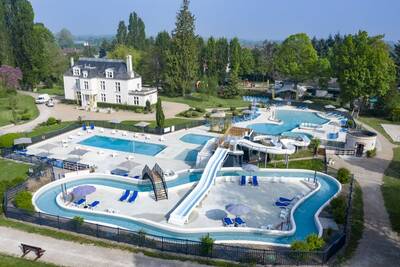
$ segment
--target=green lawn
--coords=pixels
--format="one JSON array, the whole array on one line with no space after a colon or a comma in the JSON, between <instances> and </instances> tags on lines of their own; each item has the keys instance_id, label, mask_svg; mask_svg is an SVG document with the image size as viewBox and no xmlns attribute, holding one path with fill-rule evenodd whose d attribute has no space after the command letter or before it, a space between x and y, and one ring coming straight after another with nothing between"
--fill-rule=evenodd
<instances>
[{"instance_id":1,"label":"green lawn","mask_svg":"<svg viewBox=\"0 0 400 267\"><path fill-rule=\"evenodd\" d=\"M222 107L226 108L233 107L248 107L249 102L243 101L241 97L239 96L233 99L225 99L214 96L207 96L200 94L196 93L191 96L183 97L173 97L161 96L161 100L165 101L183 103L188 105L192 107L211 108L215 108Z\"/></svg>"},{"instance_id":2,"label":"green lawn","mask_svg":"<svg viewBox=\"0 0 400 267\"><path fill-rule=\"evenodd\" d=\"M46 126L48 125L38 126L32 131L26 134L27 137L32 137L41 135L55 131L67 127L72 124L77 123L75 122L60 122L60 123L52 125Z\"/></svg>"},{"instance_id":3,"label":"green lawn","mask_svg":"<svg viewBox=\"0 0 400 267\"><path fill-rule=\"evenodd\" d=\"M15 267L49 267L58 266L52 264L36 261L26 260L28 259L19 258L2 254L0 254L0 266Z\"/></svg>"},{"instance_id":4,"label":"green lawn","mask_svg":"<svg viewBox=\"0 0 400 267\"><path fill-rule=\"evenodd\" d=\"M54 95L59 96L64 96L64 88L60 86L55 86L51 88L41 88L37 89L37 93L44 94Z\"/></svg>"},{"instance_id":5,"label":"green lawn","mask_svg":"<svg viewBox=\"0 0 400 267\"><path fill-rule=\"evenodd\" d=\"M313 151L309 149L302 149L289 156L289 159L294 159L301 158L312 157L313 155ZM275 155L274 158L274 160L283 160L285 157L282 155Z\"/></svg>"},{"instance_id":6,"label":"green lawn","mask_svg":"<svg viewBox=\"0 0 400 267\"><path fill-rule=\"evenodd\" d=\"M189 123L194 120L190 119L178 118L168 118L170 119L165 119L165 127L169 127L173 125L178 125L182 124ZM130 121L124 121L120 123L127 125L133 125L141 121L134 121L128 120ZM149 127L151 128L155 128L156 126L156 121L147 121L150 123Z\"/></svg>"},{"instance_id":7,"label":"green lawn","mask_svg":"<svg viewBox=\"0 0 400 267\"><path fill-rule=\"evenodd\" d=\"M322 172L324 171L324 162L320 159L312 159L308 160L289 161L289 168L292 169L305 169L314 170ZM269 168L286 168L286 166L284 162L278 162L276 163L271 163L267 164L268 169ZM259 164L260 167L264 167L264 165L261 161Z\"/></svg>"},{"instance_id":8,"label":"green lawn","mask_svg":"<svg viewBox=\"0 0 400 267\"><path fill-rule=\"evenodd\" d=\"M399 122L395 122L381 118L373 117L359 117L358 120L368 125L380 133L387 138L390 142L395 143L390 136L389 136L381 125L382 124L400 124Z\"/></svg>"},{"instance_id":9,"label":"green lawn","mask_svg":"<svg viewBox=\"0 0 400 267\"><path fill-rule=\"evenodd\" d=\"M0 159L0 181L9 181L19 177L24 178L27 176L28 168L29 170L29 165L25 164L17 163L13 161L2 159Z\"/></svg>"},{"instance_id":10,"label":"green lawn","mask_svg":"<svg viewBox=\"0 0 400 267\"><path fill-rule=\"evenodd\" d=\"M388 211L392 227L394 231L400 233L400 205L399 207L400 199L400 147L394 149L394 156L392 161L389 166L385 172L384 183L381 188L385 203L386 210Z\"/></svg>"},{"instance_id":11,"label":"green lawn","mask_svg":"<svg viewBox=\"0 0 400 267\"><path fill-rule=\"evenodd\" d=\"M29 118L31 120L35 118L40 114L36 106L34 98L30 96L19 94L12 94L4 98L0 98L0 126L7 125L13 123L13 118L12 111L10 108L10 101L14 96L16 99L16 113L20 123L22 115L26 114Z\"/></svg>"}]
</instances>

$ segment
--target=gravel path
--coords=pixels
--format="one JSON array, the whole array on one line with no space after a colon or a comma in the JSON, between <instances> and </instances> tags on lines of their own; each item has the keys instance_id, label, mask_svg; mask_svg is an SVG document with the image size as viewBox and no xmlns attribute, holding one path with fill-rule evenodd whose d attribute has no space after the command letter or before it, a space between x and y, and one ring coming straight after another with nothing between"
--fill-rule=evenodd
<instances>
[{"instance_id":1,"label":"gravel path","mask_svg":"<svg viewBox=\"0 0 400 267\"><path fill-rule=\"evenodd\" d=\"M0 227L0 252L6 254L19 257L23 254L18 246L22 243L40 247L46 251L40 260L62 266L71 266L82 267L91 266L102 267L119 266L123 267L134 266L159 267L171 267L175 266L190 267L199 267L204 265L194 263L159 259L146 256L141 253L133 253L117 249L104 248L87 244L81 244L52 238L40 235L28 233L15 229L4 227ZM25 257L31 260L35 258L34 253L30 253Z\"/></svg>"},{"instance_id":2,"label":"gravel path","mask_svg":"<svg viewBox=\"0 0 400 267\"><path fill-rule=\"evenodd\" d=\"M364 232L356 251L354 257L347 262L346 266L374 267L381 266L399 266L400 254L400 238L398 234L392 230L387 212L385 208L381 188L383 175L393 157L393 151L394 145L380 134L378 134L378 140L379 144L376 158L371 159L365 158L351 158L344 160L340 158L336 158L335 168L345 167L353 172L363 191L364 213ZM365 126L369 131L374 129Z\"/></svg>"}]
</instances>

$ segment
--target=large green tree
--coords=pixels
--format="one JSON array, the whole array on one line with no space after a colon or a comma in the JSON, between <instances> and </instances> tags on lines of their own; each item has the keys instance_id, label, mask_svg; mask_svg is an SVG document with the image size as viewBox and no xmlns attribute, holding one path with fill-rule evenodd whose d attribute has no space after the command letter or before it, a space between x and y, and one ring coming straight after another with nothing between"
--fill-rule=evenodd
<instances>
[{"instance_id":1,"label":"large green tree","mask_svg":"<svg viewBox=\"0 0 400 267\"><path fill-rule=\"evenodd\" d=\"M198 72L198 64L197 39L195 33L195 18L189 10L189 0L183 0L183 4L177 16L175 27L175 29L172 34L171 48L167 55L167 68L165 82L166 82L166 86L165 90L168 95L181 95L183 96L192 89Z\"/></svg>"},{"instance_id":2,"label":"large green tree","mask_svg":"<svg viewBox=\"0 0 400 267\"><path fill-rule=\"evenodd\" d=\"M229 58L230 68L230 72L236 74L234 75L238 76L240 71L241 65L241 46L239 42L238 38L234 37L230 42L229 49Z\"/></svg>"},{"instance_id":3,"label":"large green tree","mask_svg":"<svg viewBox=\"0 0 400 267\"><path fill-rule=\"evenodd\" d=\"M362 104L366 102L369 97L384 96L392 86L395 80L395 67L394 63L390 57L388 47L383 40L383 36L376 36L370 37L366 31L361 31L354 35L346 36L342 42L335 46L332 57L333 69L340 85L341 91L341 97L343 101L353 103L354 100L361 99Z\"/></svg>"},{"instance_id":4,"label":"large green tree","mask_svg":"<svg viewBox=\"0 0 400 267\"><path fill-rule=\"evenodd\" d=\"M158 128L164 128L165 122L165 116L163 110L161 99L162 98L158 98L156 105L156 123Z\"/></svg>"},{"instance_id":5,"label":"large green tree","mask_svg":"<svg viewBox=\"0 0 400 267\"><path fill-rule=\"evenodd\" d=\"M229 44L226 38L219 38L216 43L216 72L218 77L219 83L219 84L223 84L227 81L227 77L228 75L227 70L229 62Z\"/></svg>"},{"instance_id":6,"label":"large green tree","mask_svg":"<svg viewBox=\"0 0 400 267\"><path fill-rule=\"evenodd\" d=\"M397 73L397 80L399 84L400 82L400 41L398 41L394 46L394 48L392 54L393 59L396 65Z\"/></svg>"},{"instance_id":7,"label":"large green tree","mask_svg":"<svg viewBox=\"0 0 400 267\"><path fill-rule=\"evenodd\" d=\"M6 18L7 18L6 6L4 1L0 0L0 66L3 65L14 65L13 50L11 45L10 34L8 27Z\"/></svg>"},{"instance_id":8,"label":"large green tree","mask_svg":"<svg viewBox=\"0 0 400 267\"><path fill-rule=\"evenodd\" d=\"M212 37L210 37L207 41L207 42L205 50L205 56L204 54L205 59L206 71L207 76L212 77L218 76L217 75L217 68L216 57L217 59L216 52L216 42L214 38Z\"/></svg>"},{"instance_id":9,"label":"large green tree","mask_svg":"<svg viewBox=\"0 0 400 267\"><path fill-rule=\"evenodd\" d=\"M303 33L293 35L289 36L281 45L276 58L276 65L278 70L282 76L294 82L297 90L297 84L313 78L315 76L316 70L318 63L318 57L317 53L312 44L308 36Z\"/></svg>"},{"instance_id":10,"label":"large green tree","mask_svg":"<svg viewBox=\"0 0 400 267\"><path fill-rule=\"evenodd\" d=\"M126 44L133 47L137 49L144 49L146 42L145 25L142 19L138 16L136 12L132 12L134 13L131 13L129 19L128 29L126 40Z\"/></svg>"},{"instance_id":11,"label":"large green tree","mask_svg":"<svg viewBox=\"0 0 400 267\"><path fill-rule=\"evenodd\" d=\"M68 29L64 28L57 34L57 39L58 43L61 48L65 48L72 47L74 44L74 38L72 34Z\"/></svg>"},{"instance_id":12,"label":"large green tree","mask_svg":"<svg viewBox=\"0 0 400 267\"><path fill-rule=\"evenodd\" d=\"M126 45L127 41L127 37L128 33L127 28L124 21L120 21L118 27L116 37L116 43L119 44Z\"/></svg>"}]
</instances>

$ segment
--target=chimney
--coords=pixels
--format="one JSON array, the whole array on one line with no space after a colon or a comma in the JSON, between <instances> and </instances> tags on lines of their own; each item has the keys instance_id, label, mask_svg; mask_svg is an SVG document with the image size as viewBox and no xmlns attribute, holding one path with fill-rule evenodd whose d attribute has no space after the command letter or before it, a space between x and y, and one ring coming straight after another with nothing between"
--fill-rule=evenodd
<instances>
[{"instance_id":1,"label":"chimney","mask_svg":"<svg viewBox=\"0 0 400 267\"><path fill-rule=\"evenodd\" d=\"M74 59L72 56L70 59L70 65L72 68L75 64L74 63Z\"/></svg>"},{"instance_id":2,"label":"chimney","mask_svg":"<svg viewBox=\"0 0 400 267\"><path fill-rule=\"evenodd\" d=\"M133 77L134 75L132 63L132 56L130 55L129 54L126 58L127 72L130 77Z\"/></svg>"}]
</instances>

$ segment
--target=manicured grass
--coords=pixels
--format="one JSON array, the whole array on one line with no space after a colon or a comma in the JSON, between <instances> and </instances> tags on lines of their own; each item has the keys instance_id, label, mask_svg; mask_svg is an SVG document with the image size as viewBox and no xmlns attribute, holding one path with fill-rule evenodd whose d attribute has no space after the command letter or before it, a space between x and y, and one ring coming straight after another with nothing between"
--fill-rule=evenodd
<instances>
[{"instance_id":1,"label":"manicured grass","mask_svg":"<svg viewBox=\"0 0 400 267\"><path fill-rule=\"evenodd\" d=\"M30 120L34 119L40 114L36 106L35 101L33 97L27 95L17 94L10 94L8 97L0 98L0 126L7 125L13 123L13 118L12 111L9 104L12 97L16 97L16 109L17 117L20 118L24 114L28 116ZM18 122L23 122L22 120Z\"/></svg>"},{"instance_id":2,"label":"manicured grass","mask_svg":"<svg viewBox=\"0 0 400 267\"><path fill-rule=\"evenodd\" d=\"M41 125L37 126L34 130L26 134L27 137L32 137L42 135L48 133L65 128L72 124L76 123L74 122L60 122L60 123L52 125L46 126L48 125Z\"/></svg>"},{"instance_id":3,"label":"manicured grass","mask_svg":"<svg viewBox=\"0 0 400 267\"><path fill-rule=\"evenodd\" d=\"M313 151L309 149L302 149L291 155L290 155L289 159L294 159L301 158L312 157L313 155ZM285 157L282 155L276 155L274 158L274 160L283 160Z\"/></svg>"},{"instance_id":4,"label":"manicured grass","mask_svg":"<svg viewBox=\"0 0 400 267\"><path fill-rule=\"evenodd\" d=\"M394 231L400 233L400 204L399 206L400 200L400 147L394 148L394 155L392 161L385 172L385 175L383 180L384 182L381 188L385 204L386 209L388 212L392 227Z\"/></svg>"},{"instance_id":5,"label":"manicured grass","mask_svg":"<svg viewBox=\"0 0 400 267\"><path fill-rule=\"evenodd\" d=\"M14 179L15 178L26 178L29 167L29 165L20 163L17 163L9 160L1 159L0 160L0 181L10 181Z\"/></svg>"},{"instance_id":6,"label":"manicured grass","mask_svg":"<svg viewBox=\"0 0 400 267\"><path fill-rule=\"evenodd\" d=\"M133 253L142 253L147 256L155 258L159 258L167 260L175 260L192 262L196 262L202 264L216 266L226 267L230 266L235 267L243 266L245 265L235 264L230 262L226 262L219 260L208 259L198 258L192 258L188 256L173 254L169 254L157 251L149 250L144 249L117 243L113 242L104 241L100 239L94 239L85 236L62 231L53 230L53 229L16 221L8 219L3 216L0 216L0 226L11 227L25 232L37 234L54 238L61 240L65 240L82 244L88 244L113 249L119 249L129 251Z\"/></svg>"},{"instance_id":7,"label":"manicured grass","mask_svg":"<svg viewBox=\"0 0 400 267\"><path fill-rule=\"evenodd\" d=\"M54 95L59 96L64 96L64 88L60 86L55 86L51 88L41 88L37 90L37 93L44 94Z\"/></svg>"},{"instance_id":8,"label":"manicured grass","mask_svg":"<svg viewBox=\"0 0 400 267\"><path fill-rule=\"evenodd\" d=\"M382 124L400 124L399 122L395 122L381 118L373 117L359 117L358 120L368 125L384 136L391 142L393 143L397 143L389 136L381 125Z\"/></svg>"},{"instance_id":9,"label":"manicured grass","mask_svg":"<svg viewBox=\"0 0 400 267\"><path fill-rule=\"evenodd\" d=\"M225 99L214 96L208 96L201 94L196 93L192 95L184 97L173 97L161 96L161 100L165 101L183 103L188 105L192 107L211 108L215 108L222 107L226 108L233 107L248 107L250 103L242 100L241 96L231 99Z\"/></svg>"},{"instance_id":10,"label":"manicured grass","mask_svg":"<svg viewBox=\"0 0 400 267\"><path fill-rule=\"evenodd\" d=\"M189 123L194 120L189 119L179 118L168 118L170 119L165 119L165 127L169 127L173 125L178 125L182 124ZM123 121L122 124L131 125L133 125L141 121L132 121L128 120L130 121ZM146 121L150 123L149 127L151 128L155 128L156 126L156 121Z\"/></svg>"},{"instance_id":11,"label":"manicured grass","mask_svg":"<svg viewBox=\"0 0 400 267\"><path fill-rule=\"evenodd\" d=\"M51 264L37 261L33 261L21 258L10 256L4 254L0 254L0 266L15 267L49 267L58 266Z\"/></svg>"},{"instance_id":12,"label":"manicured grass","mask_svg":"<svg viewBox=\"0 0 400 267\"><path fill-rule=\"evenodd\" d=\"M308 159L310 160L305 160L289 161L289 169L305 169L318 171L323 172L324 170L324 162L320 159ZM270 163L266 166L269 168L286 168L285 162L278 162L274 163ZM264 167L264 165L262 162L258 164L260 167Z\"/></svg>"}]
</instances>

